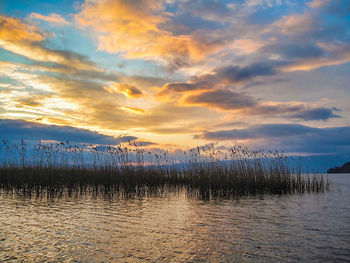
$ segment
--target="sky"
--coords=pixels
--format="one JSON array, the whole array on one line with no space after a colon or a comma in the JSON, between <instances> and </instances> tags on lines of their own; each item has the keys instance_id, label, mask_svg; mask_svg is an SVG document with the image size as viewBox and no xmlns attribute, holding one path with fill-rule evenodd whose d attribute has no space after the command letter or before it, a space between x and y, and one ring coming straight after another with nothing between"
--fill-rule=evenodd
<instances>
[{"instance_id":1,"label":"sky","mask_svg":"<svg viewBox=\"0 0 350 263\"><path fill-rule=\"evenodd\" d=\"M292 154L350 154L350 2L346 0L200 0L196 1L184 0L42 0L36 1L20 0L0 1L0 134L2 138L64 140L101 144L116 144L130 140L150 147L178 149L214 143L217 148L238 145L282 150Z\"/></svg>"}]
</instances>

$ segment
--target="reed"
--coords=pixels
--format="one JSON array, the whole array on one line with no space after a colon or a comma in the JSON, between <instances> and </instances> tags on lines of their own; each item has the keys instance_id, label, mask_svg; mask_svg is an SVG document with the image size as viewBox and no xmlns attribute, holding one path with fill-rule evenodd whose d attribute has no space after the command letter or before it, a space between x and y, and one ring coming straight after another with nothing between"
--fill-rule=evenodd
<instances>
[{"instance_id":1,"label":"reed","mask_svg":"<svg viewBox=\"0 0 350 263\"><path fill-rule=\"evenodd\" d=\"M4 139L1 146L0 185L3 192L27 195L37 195L60 196L64 194L81 194L90 192L95 194L116 195L125 197L136 196L163 195L167 193L185 190L188 195L206 199L219 198L232 198L249 195L284 194L302 194L308 192L322 192L330 190L331 182L320 175L302 175L300 169L293 169L289 165L287 156L282 153L261 150L257 151L250 150L239 146L221 150L216 149L213 145L203 146L185 150L179 157L166 151L152 150L134 144L115 146L73 145L68 142L50 143L40 142L34 145L27 145L23 140L15 145Z\"/></svg>"}]
</instances>

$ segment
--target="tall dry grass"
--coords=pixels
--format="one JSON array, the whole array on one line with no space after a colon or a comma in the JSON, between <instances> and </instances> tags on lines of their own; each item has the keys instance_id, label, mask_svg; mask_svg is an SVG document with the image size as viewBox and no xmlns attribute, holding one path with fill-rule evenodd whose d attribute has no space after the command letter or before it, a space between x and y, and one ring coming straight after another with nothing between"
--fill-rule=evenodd
<instances>
[{"instance_id":1,"label":"tall dry grass","mask_svg":"<svg viewBox=\"0 0 350 263\"><path fill-rule=\"evenodd\" d=\"M26 195L42 195L59 196L65 194L80 194L89 192L128 197L138 195L162 195L167 193L185 190L188 195L207 199L216 198L233 198L246 195L285 194L301 194L307 192L324 192L330 189L331 183L321 175L302 175L300 169L295 169L290 166L287 157L283 153L259 150L255 151L240 147L233 147L223 150L218 150L212 145L187 149L180 157L165 151L156 151L137 146L132 144L120 146L74 145L68 142L50 143L40 143L33 145L27 145L23 140L15 145L4 139L1 146L0 181L0 186L3 191Z\"/></svg>"}]
</instances>

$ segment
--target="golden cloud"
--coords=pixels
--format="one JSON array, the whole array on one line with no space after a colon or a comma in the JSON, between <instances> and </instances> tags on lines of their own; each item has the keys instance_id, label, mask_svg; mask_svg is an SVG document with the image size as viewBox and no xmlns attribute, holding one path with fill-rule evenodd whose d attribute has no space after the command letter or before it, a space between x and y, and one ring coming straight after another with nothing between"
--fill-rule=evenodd
<instances>
[{"instance_id":1,"label":"golden cloud","mask_svg":"<svg viewBox=\"0 0 350 263\"><path fill-rule=\"evenodd\" d=\"M20 118L39 121L49 124L63 124L78 127L83 127L91 129L105 129L117 133L123 131L153 134L161 132L161 130L175 127L178 129L186 127L186 132L189 133L195 127L194 123L203 122L211 113L205 108L178 107L169 103L150 105L146 105L146 109L142 109L145 103L141 101L137 106L133 104L126 104L121 96L119 91L110 93L105 90L103 84L99 81L95 81L93 78L81 80L73 80L63 75L58 76L38 74L35 66L29 67L26 65L18 63L5 63L6 67L4 74L17 81L20 87L13 86L9 94L4 94L3 100L0 96L0 102L7 102L4 106L5 110L3 117ZM40 97L43 92L51 94L49 96L45 95L45 99ZM186 133L183 129L181 132Z\"/></svg>"},{"instance_id":2,"label":"golden cloud","mask_svg":"<svg viewBox=\"0 0 350 263\"><path fill-rule=\"evenodd\" d=\"M46 48L43 43L46 38L46 34L36 27L23 22L19 19L4 16L0 16L0 47L12 52L36 61L49 62L57 63L84 70L89 70L102 71L85 57L69 51Z\"/></svg>"},{"instance_id":3,"label":"golden cloud","mask_svg":"<svg viewBox=\"0 0 350 263\"><path fill-rule=\"evenodd\" d=\"M142 114L140 115L146 114L146 111L142 109L131 107L119 107L119 109L120 109L127 112L137 114Z\"/></svg>"},{"instance_id":4,"label":"golden cloud","mask_svg":"<svg viewBox=\"0 0 350 263\"><path fill-rule=\"evenodd\" d=\"M0 16L0 43L5 42L16 42L23 41L38 42L44 40L45 38L39 28L23 23L18 19L10 17L2 16Z\"/></svg>"},{"instance_id":5,"label":"golden cloud","mask_svg":"<svg viewBox=\"0 0 350 263\"><path fill-rule=\"evenodd\" d=\"M143 96L143 94L139 89L132 85L125 83L114 83L108 87L104 87L104 89L110 93L121 93L130 98L139 98Z\"/></svg>"},{"instance_id":6,"label":"golden cloud","mask_svg":"<svg viewBox=\"0 0 350 263\"><path fill-rule=\"evenodd\" d=\"M121 53L128 58L142 58L166 61L172 64L176 67L180 67L188 62L188 60L193 60L197 61L202 59L209 54L215 52L221 48L218 43L207 43L204 41L197 41L192 35L182 35L174 36L171 32L161 29L160 25L169 20L171 15L165 12L161 1L153 0L128 1L122 0L113 0L98 1L86 0L82 7L81 11L75 17L76 21L83 27L89 27L94 29L97 34L99 49L112 53Z\"/></svg>"}]
</instances>

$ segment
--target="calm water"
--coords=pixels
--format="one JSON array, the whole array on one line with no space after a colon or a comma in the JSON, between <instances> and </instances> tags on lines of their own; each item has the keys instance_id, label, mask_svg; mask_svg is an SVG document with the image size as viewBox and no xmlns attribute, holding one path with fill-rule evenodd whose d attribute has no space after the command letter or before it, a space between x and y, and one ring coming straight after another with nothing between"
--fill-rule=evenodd
<instances>
[{"instance_id":1,"label":"calm water","mask_svg":"<svg viewBox=\"0 0 350 263\"><path fill-rule=\"evenodd\" d=\"M323 194L310 194L278 197L246 198L239 200L206 202L187 198L183 195L166 198L154 198L125 200L85 197L50 200L44 199L24 199L0 195L0 261L19 262L170 262L308 262L350 262L350 174L346 175L330 175L335 183L341 189Z\"/></svg>"}]
</instances>

